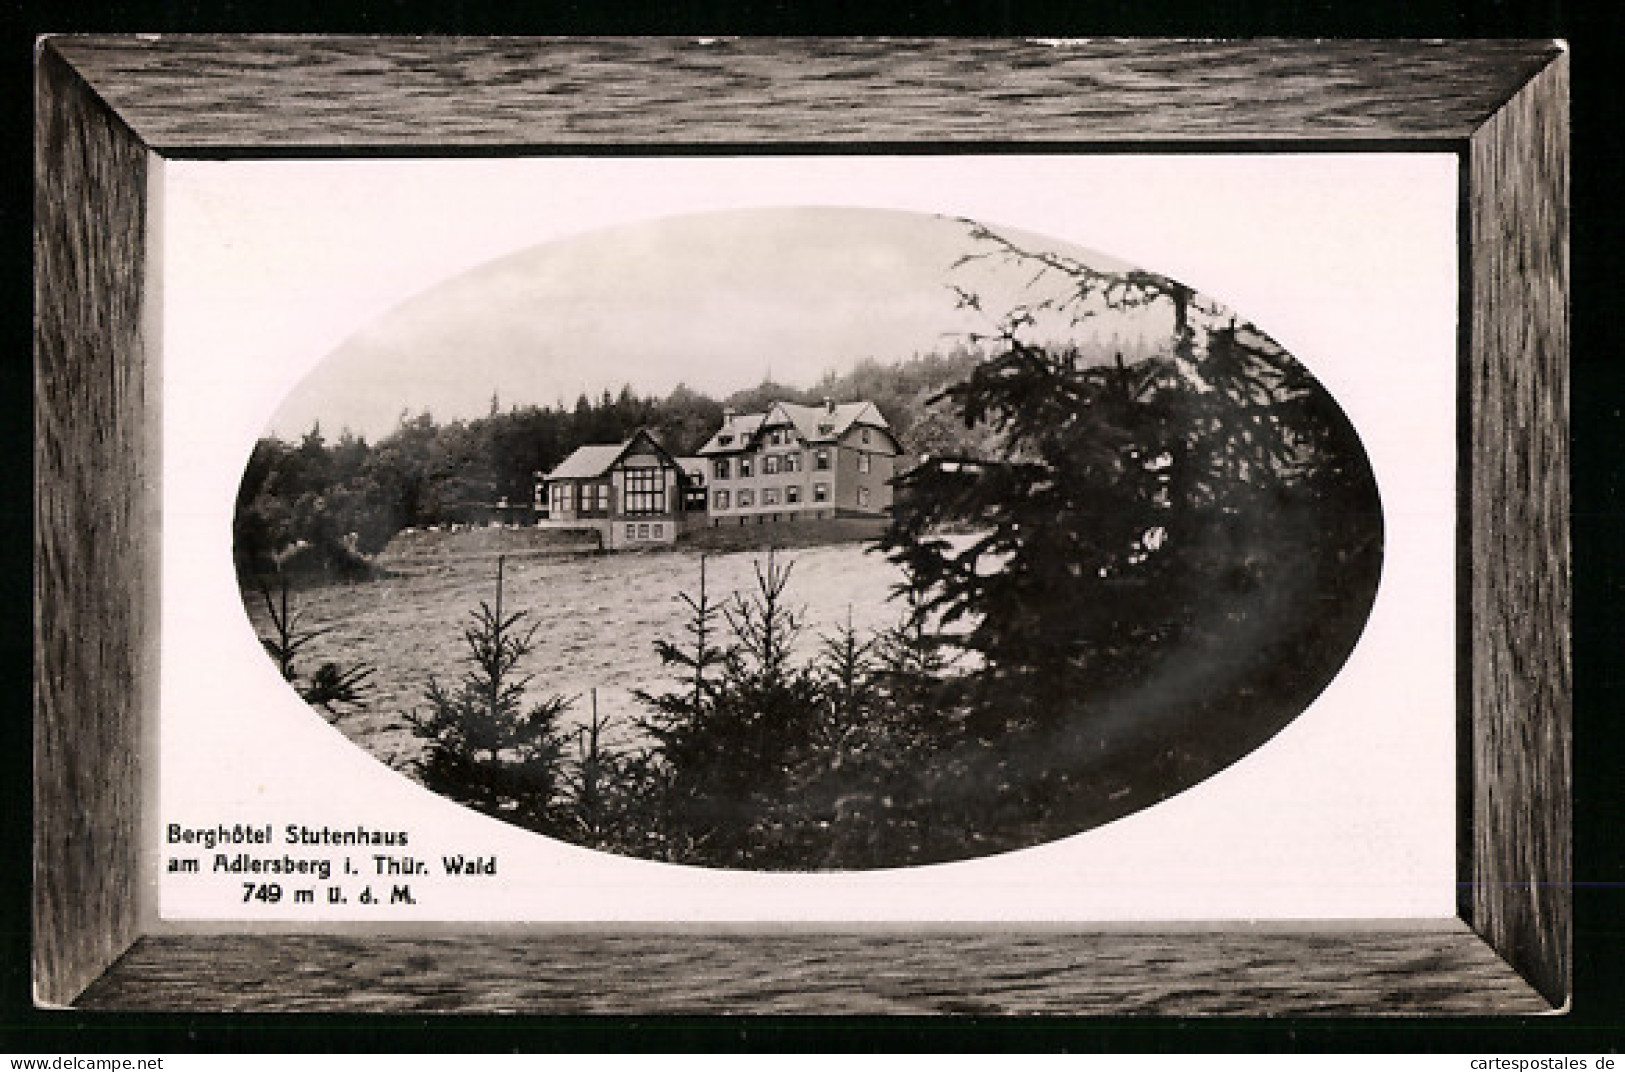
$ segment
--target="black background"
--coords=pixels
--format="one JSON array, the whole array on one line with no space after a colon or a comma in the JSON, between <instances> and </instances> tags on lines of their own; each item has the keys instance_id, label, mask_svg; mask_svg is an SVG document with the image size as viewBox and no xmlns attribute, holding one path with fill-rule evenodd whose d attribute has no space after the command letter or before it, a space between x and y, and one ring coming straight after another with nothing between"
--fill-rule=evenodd
<instances>
[{"instance_id":1,"label":"black background","mask_svg":"<svg viewBox=\"0 0 1625 1072\"><path fill-rule=\"evenodd\" d=\"M1625 340L1621 333L1622 170L1625 22L1619 5L1506 0L1373 2L1356 0L1093 3L789 2L686 0L654 5L392 0L259 0L219 3L80 0L54 3L0 2L4 194L0 196L0 325L0 543L6 568L0 577L0 893L0 1053L307 1051L324 1052L565 1050L1082 1051L1126 1052L1327 1051L1616 1054L1625 1040L1625 711L1618 621L1625 608L1625 474L1619 442L1625 427ZM31 123L33 38L45 32L215 32L491 34L856 34L1033 36L1558 37L1570 42L1573 86L1573 413L1575 596L1575 999L1567 1016L1486 1020L1329 1020L627 1019L99 1015L34 1010L30 1002L31 506Z\"/></svg>"}]
</instances>

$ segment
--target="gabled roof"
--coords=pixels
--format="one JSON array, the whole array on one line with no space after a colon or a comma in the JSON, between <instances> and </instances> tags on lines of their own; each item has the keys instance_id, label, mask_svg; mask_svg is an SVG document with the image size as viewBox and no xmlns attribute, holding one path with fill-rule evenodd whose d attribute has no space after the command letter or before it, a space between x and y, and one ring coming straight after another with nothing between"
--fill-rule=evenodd
<instances>
[{"instance_id":1,"label":"gabled roof","mask_svg":"<svg viewBox=\"0 0 1625 1072\"><path fill-rule=\"evenodd\" d=\"M586 445L579 447L545 476L548 480L593 478L603 474L624 454L629 443Z\"/></svg>"},{"instance_id":2,"label":"gabled roof","mask_svg":"<svg viewBox=\"0 0 1625 1072\"><path fill-rule=\"evenodd\" d=\"M723 424L706 442L697 453L702 456L739 450L749 445L753 433L758 429L766 415L761 414L725 416ZM730 438L726 443L721 441L725 435Z\"/></svg>"},{"instance_id":3,"label":"gabled roof","mask_svg":"<svg viewBox=\"0 0 1625 1072\"><path fill-rule=\"evenodd\" d=\"M769 412L769 417L781 412L786 417L801 437L808 442L826 442L838 439L857 422L880 428L890 428L879 410L869 401L836 404L832 409L822 406L807 406L790 403L777 403Z\"/></svg>"},{"instance_id":4,"label":"gabled roof","mask_svg":"<svg viewBox=\"0 0 1625 1072\"><path fill-rule=\"evenodd\" d=\"M675 466L678 462L645 430L641 429L627 440L616 444L593 444L580 446L545 476L545 480L574 479L589 479L600 477L616 464L641 441L646 443L665 461Z\"/></svg>"},{"instance_id":5,"label":"gabled roof","mask_svg":"<svg viewBox=\"0 0 1625 1072\"><path fill-rule=\"evenodd\" d=\"M783 402L774 403L765 413L733 416L699 449L702 456L748 449L764 427L790 425L802 440L810 444L836 441L854 425L861 423L885 430L890 434L889 425L874 403L861 401L840 404L833 407L809 406ZM726 443L720 441L723 435L732 436L731 441Z\"/></svg>"}]
</instances>

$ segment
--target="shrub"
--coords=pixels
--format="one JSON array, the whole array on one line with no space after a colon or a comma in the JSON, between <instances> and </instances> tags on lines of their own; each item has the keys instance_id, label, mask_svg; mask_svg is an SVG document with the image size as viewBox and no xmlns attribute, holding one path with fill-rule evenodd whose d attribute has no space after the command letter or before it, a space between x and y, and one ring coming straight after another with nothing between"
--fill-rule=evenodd
<instances>
[{"instance_id":1,"label":"shrub","mask_svg":"<svg viewBox=\"0 0 1625 1072\"><path fill-rule=\"evenodd\" d=\"M294 661L307 646L332 631L332 627L311 628L300 625L298 608L290 606L287 575L279 574L279 594L274 598L268 585L261 580L259 590L272 625L272 636L259 638L265 649L275 662L283 678L290 683L307 703L320 707L334 715L345 714L346 710L365 706L374 668L363 662L344 664L330 661L320 664L308 678L302 678Z\"/></svg>"}]
</instances>

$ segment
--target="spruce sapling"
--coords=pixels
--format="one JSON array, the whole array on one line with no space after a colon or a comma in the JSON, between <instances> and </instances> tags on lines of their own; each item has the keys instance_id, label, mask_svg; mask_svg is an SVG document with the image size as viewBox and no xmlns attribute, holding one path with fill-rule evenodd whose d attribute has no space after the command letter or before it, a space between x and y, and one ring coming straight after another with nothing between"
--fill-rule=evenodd
<instances>
[{"instance_id":1,"label":"spruce sapling","mask_svg":"<svg viewBox=\"0 0 1625 1072\"><path fill-rule=\"evenodd\" d=\"M290 683L307 703L323 708L333 715L343 714L338 708L365 706L370 685L368 681L376 669L363 662L344 664L329 661L322 663L307 681L301 681L295 662L296 657L310 644L333 631L333 627L308 628L300 624L298 608L290 607L287 575L279 574L280 594L276 599L262 580L259 589L272 625L273 636L260 638L265 649L275 662L283 679Z\"/></svg>"},{"instance_id":2,"label":"spruce sapling","mask_svg":"<svg viewBox=\"0 0 1625 1072\"><path fill-rule=\"evenodd\" d=\"M507 612L503 608L504 559L499 557L495 603L481 602L464 634L470 668L453 690L431 675L425 694L430 711L406 715L414 733L429 743L415 767L424 784L439 793L531 829L547 832L554 823L565 740L556 725L571 702L562 696L550 696L526 710L523 697L531 678L518 674L518 664L531 652L536 625L522 626L527 611Z\"/></svg>"}]
</instances>

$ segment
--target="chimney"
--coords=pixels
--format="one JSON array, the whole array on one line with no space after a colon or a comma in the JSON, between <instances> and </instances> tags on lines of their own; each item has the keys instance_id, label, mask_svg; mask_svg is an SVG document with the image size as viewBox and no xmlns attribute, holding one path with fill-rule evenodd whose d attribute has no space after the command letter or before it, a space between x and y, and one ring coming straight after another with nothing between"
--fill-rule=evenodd
<instances>
[{"instance_id":1,"label":"chimney","mask_svg":"<svg viewBox=\"0 0 1625 1072\"><path fill-rule=\"evenodd\" d=\"M737 411L732 407L725 407L723 411L723 420L724 426L731 425Z\"/></svg>"},{"instance_id":2,"label":"chimney","mask_svg":"<svg viewBox=\"0 0 1625 1072\"><path fill-rule=\"evenodd\" d=\"M830 415L833 415L835 411L835 405L833 399L829 396L824 396L823 401L826 413Z\"/></svg>"}]
</instances>

